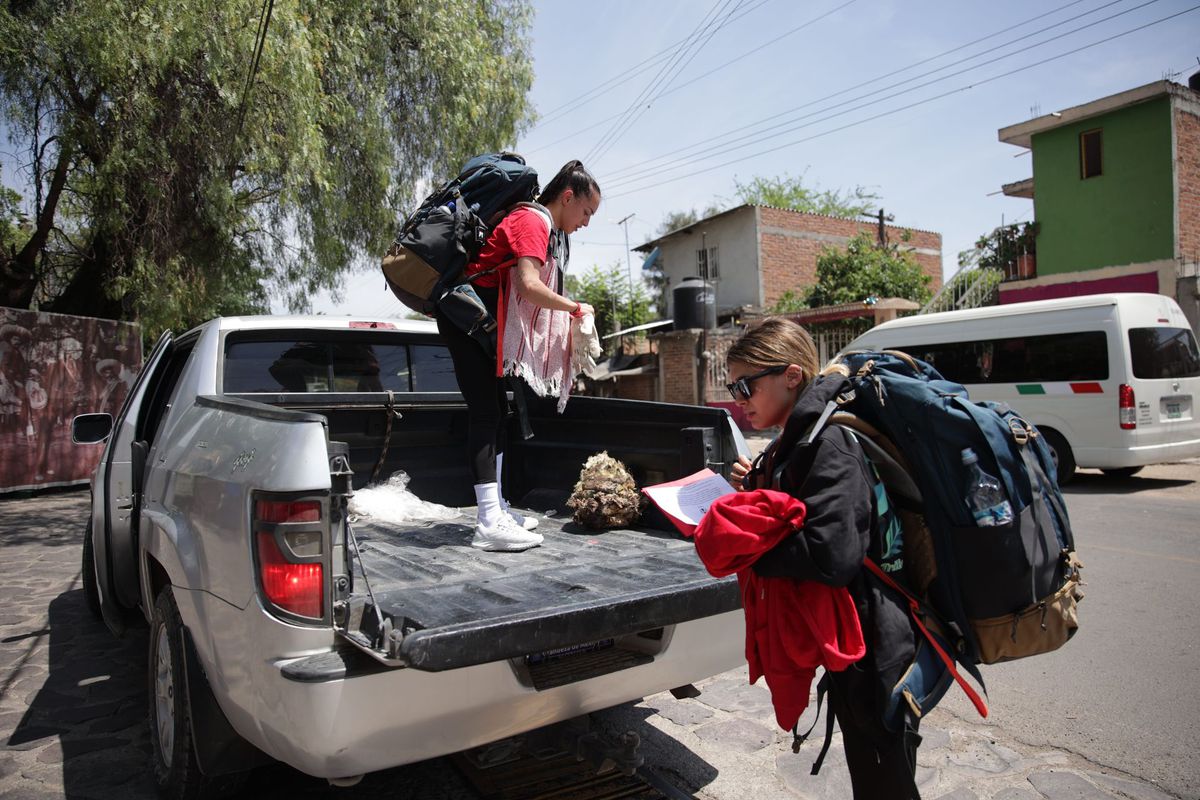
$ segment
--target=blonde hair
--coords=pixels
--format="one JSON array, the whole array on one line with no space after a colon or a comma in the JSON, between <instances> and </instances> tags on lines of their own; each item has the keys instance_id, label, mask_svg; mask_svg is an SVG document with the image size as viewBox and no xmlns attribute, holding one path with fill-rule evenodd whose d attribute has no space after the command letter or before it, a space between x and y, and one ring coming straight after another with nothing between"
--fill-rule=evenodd
<instances>
[{"instance_id":1,"label":"blonde hair","mask_svg":"<svg viewBox=\"0 0 1200 800\"><path fill-rule=\"evenodd\" d=\"M727 363L737 361L762 369L780 365L796 364L803 370L806 384L819 374L835 372L845 375L849 374L844 366L830 363L824 370L820 369L818 352L811 336L802 326L784 317L769 317L746 331L730 348L726 357Z\"/></svg>"}]
</instances>

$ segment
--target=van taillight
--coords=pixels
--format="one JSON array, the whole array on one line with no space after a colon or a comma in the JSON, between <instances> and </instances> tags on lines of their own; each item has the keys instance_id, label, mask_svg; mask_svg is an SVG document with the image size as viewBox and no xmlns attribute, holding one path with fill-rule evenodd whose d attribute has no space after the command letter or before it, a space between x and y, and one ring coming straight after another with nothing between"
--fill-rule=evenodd
<instances>
[{"instance_id":1,"label":"van taillight","mask_svg":"<svg viewBox=\"0 0 1200 800\"><path fill-rule=\"evenodd\" d=\"M1136 411L1135 394L1132 386L1125 384L1121 384L1119 388L1119 420L1121 429L1129 430L1136 429Z\"/></svg>"},{"instance_id":2,"label":"van taillight","mask_svg":"<svg viewBox=\"0 0 1200 800\"><path fill-rule=\"evenodd\" d=\"M260 585L265 599L276 608L289 614L318 620L324 617L325 586L323 564L323 547L324 537L321 502L313 500L274 500L258 499L255 504L254 526Z\"/></svg>"}]
</instances>

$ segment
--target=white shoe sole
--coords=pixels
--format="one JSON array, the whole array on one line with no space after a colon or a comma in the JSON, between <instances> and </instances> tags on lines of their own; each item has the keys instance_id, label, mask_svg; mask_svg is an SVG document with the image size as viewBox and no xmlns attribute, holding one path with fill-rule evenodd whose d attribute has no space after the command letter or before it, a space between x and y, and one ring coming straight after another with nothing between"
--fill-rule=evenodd
<instances>
[{"instance_id":1,"label":"white shoe sole","mask_svg":"<svg viewBox=\"0 0 1200 800\"><path fill-rule=\"evenodd\" d=\"M536 539L532 537L525 541L493 541L477 534L471 543L472 548L493 552L520 552L541 545L545 537L537 535Z\"/></svg>"}]
</instances>

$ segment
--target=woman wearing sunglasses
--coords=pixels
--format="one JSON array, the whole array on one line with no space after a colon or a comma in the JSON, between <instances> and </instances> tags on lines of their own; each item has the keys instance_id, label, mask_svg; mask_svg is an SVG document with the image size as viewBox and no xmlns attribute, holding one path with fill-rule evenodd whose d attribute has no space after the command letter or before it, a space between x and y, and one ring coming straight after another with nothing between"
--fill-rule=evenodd
<instances>
[{"instance_id":1,"label":"woman wearing sunglasses","mask_svg":"<svg viewBox=\"0 0 1200 800\"><path fill-rule=\"evenodd\" d=\"M839 425L826 425L811 443L810 434L830 401L850 388L844 367L832 367L820 372L816 347L805 329L783 318L772 318L751 329L733 344L727 355L730 394L755 429L782 427L782 432L755 461L735 465L732 482L739 490L772 489L783 491L804 502L808 511L803 528L762 556L752 567L759 576L814 581L848 588L855 602L868 648L864 657L843 672L828 672L830 706L839 724L856 800L920 800L914 781L918 736L915 728L895 734L884 727L881 702L914 656L917 640L904 605L878 584L862 566L864 555L878 556L884 549L878 523L873 479L856 439Z\"/></svg>"}]
</instances>

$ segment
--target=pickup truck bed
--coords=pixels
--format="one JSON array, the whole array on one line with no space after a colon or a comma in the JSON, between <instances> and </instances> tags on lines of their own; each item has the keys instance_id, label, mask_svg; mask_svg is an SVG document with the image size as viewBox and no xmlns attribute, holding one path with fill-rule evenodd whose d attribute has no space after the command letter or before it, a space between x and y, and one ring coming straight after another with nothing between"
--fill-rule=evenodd
<instances>
[{"instance_id":1,"label":"pickup truck bed","mask_svg":"<svg viewBox=\"0 0 1200 800\"><path fill-rule=\"evenodd\" d=\"M646 528L588 531L556 508L550 517L538 513L544 545L521 553L492 553L470 548L475 509L466 507L461 520L402 530L361 519L354 528L370 585L380 612L403 625L404 636L397 655L412 668L436 671L537 654L586 642L598 631L604 631L605 642L633 634L652 642L664 626L740 608L736 578L716 581L705 571L691 543L677 534Z\"/></svg>"}]
</instances>

